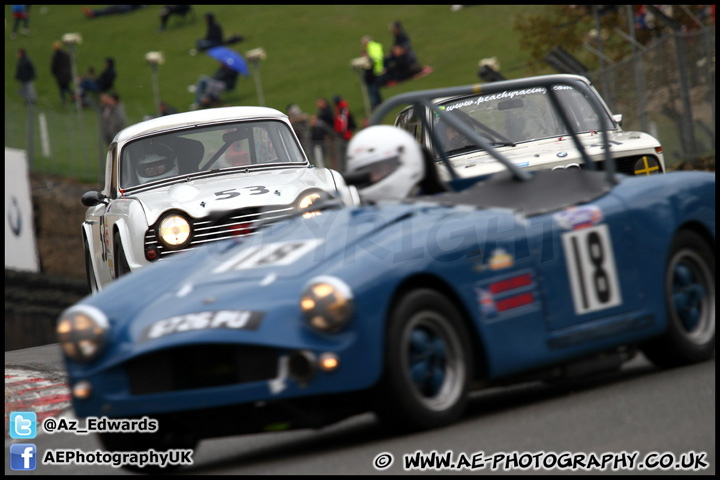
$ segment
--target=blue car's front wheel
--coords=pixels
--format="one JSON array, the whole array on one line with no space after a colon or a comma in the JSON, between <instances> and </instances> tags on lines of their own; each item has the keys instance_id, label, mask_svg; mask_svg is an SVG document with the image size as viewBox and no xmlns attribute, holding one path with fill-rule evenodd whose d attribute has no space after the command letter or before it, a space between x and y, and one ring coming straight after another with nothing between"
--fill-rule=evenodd
<instances>
[{"instance_id":1,"label":"blue car's front wheel","mask_svg":"<svg viewBox=\"0 0 720 480\"><path fill-rule=\"evenodd\" d=\"M715 346L715 263L714 252L705 240L697 234L687 229L677 233L673 240L666 268L665 290L668 320L668 326L664 335L644 346L643 351L652 362L661 367L677 366L704 360L712 357Z\"/></svg>"},{"instance_id":2,"label":"blue car's front wheel","mask_svg":"<svg viewBox=\"0 0 720 480\"><path fill-rule=\"evenodd\" d=\"M416 290L404 296L396 305L389 320L385 353L385 371L380 385L377 410L382 419L405 429L420 429L433 428L453 422L461 416L467 402L468 387L474 373L471 348L468 333L458 309L447 298L432 290Z\"/></svg>"}]
</instances>

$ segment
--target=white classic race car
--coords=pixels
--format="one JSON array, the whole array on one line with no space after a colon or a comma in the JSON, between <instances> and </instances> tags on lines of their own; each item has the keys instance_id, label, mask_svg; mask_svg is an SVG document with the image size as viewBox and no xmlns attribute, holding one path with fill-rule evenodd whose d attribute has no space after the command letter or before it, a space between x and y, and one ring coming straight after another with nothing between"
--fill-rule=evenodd
<instances>
[{"instance_id":1,"label":"white classic race car","mask_svg":"<svg viewBox=\"0 0 720 480\"><path fill-rule=\"evenodd\" d=\"M261 226L282 219L307 207L320 198L330 196L346 204L359 204L356 193L347 186L342 176L336 171L311 165L303 151L286 115L276 110L262 107L225 107L165 116L142 122L124 129L114 139L107 153L104 190L85 192L81 200L88 208L82 228L88 281L92 292L98 291L114 279L158 260L209 242L256 233Z\"/></svg>"},{"instance_id":2,"label":"white classic race car","mask_svg":"<svg viewBox=\"0 0 720 480\"><path fill-rule=\"evenodd\" d=\"M396 117L395 125L409 132L431 152L436 162L446 158L451 162L458 176L465 178L502 171L504 167L489 154L484 147L467 140L460 130L467 128L480 135L516 166L531 170L569 168L579 168L583 163L573 136L580 142L591 159L600 170L604 169L601 135L603 123L611 126L608 130L611 154L615 159L617 172L632 175L648 175L666 172L662 150L659 140L646 133L621 130L622 115L614 115L587 78L573 75L547 75L561 79L573 78L588 84L604 108L607 119L599 119L582 93L566 85L559 84L550 89L536 87L520 88L499 93L483 94L481 84L476 94L439 98L430 103L420 105L414 104L403 109ZM462 124L454 127L433 113L432 107L449 112ZM555 100L562 106L561 113L551 107ZM441 166L440 172L446 179L449 175L447 169ZM561 114L568 116L568 122L562 122ZM571 125L573 132L569 131L565 124Z\"/></svg>"}]
</instances>

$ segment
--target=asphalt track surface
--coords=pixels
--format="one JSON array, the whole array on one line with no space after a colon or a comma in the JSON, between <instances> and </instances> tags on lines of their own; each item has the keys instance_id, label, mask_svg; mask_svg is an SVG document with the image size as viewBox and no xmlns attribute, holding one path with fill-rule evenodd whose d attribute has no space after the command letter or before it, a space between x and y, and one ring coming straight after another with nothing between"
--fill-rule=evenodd
<instances>
[{"instance_id":1,"label":"asphalt track surface","mask_svg":"<svg viewBox=\"0 0 720 480\"><path fill-rule=\"evenodd\" d=\"M692 366L669 370L657 370L640 354L617 372L560 385L529 383L474 393L467 412L459 423L438 430L402 435L388 433L372 414L359 415L323 429L227 437L203 441L193 454L194 465L180 468L179 474L299 474L316 475L421 473L404 468L404 457L419 451L424 454L451 452L451 463L462 463L463 469L425 469L426 474L646 474L713 475L715 471L715 359ZM6 353L6 475L132 474L123 469L104 465L45 465L39 461L35 472L11 471L8 452L12 443L35 443L40 457L49 449L70 448L90 452L101 448L95 435L48 434L41 431L34 440L14 440L8 437L7 410L18 406L38 411L53 411L52 416L74 417L62 390L62 365L57 344ZM563 453L579 458L589 466L592 455L599 460L608 454L608 469L533 469L534 462L560 460ZM675 460L699 458L704 468L698 470L668 469L640 469L636 466L643 461ZM373 462L387 466L388 454L394 459L388 467L378 471ZM610 458L626 461L614 471ZM628 469L630 455L636 453L635 468ZM491 459L498 459L498 467L492 470ZM483 468L479 462L480 457L486 462Z\"/></svg>"}]
</instances>

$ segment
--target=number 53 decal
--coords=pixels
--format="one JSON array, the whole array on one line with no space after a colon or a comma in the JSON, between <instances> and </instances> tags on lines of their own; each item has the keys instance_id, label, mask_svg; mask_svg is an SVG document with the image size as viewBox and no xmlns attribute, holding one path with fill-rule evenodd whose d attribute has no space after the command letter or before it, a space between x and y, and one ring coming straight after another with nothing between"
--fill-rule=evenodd
<instances>
[{"instance_id":1,"label":"number 53 decal","mask_svg":"<svg viewBox=\"0 0 720 480\"><path fill-rule=\"evenodd\" d=\"M225 190L213 193L216 195L216 200L227 200L236 197L242 194L235 188ZM259 195L269 193L269 190L262 186L251 186L242 188L249 189L252 193L249 195Z\"/></svg>"},{"instance_id":2,"label":"number 53 decal","mask_svg":"<svg viewBox=\"0 0 720 480\"><path fill-rule=\"evenodd\" d=\"M605 223L597 226L568 232L562 235L562 240L575 310L578 315L613 307L622 303L616 267L608 227Z\"/></svg>"}]
</instances>

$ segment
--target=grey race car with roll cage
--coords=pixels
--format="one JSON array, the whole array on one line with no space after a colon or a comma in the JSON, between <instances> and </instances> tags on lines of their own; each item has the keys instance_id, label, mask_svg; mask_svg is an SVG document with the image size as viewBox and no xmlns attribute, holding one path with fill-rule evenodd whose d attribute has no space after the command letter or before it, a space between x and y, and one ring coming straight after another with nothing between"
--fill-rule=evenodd
<instances>
[{"instance_id":1,"label":"grey race car with roll cage","mask_svg":"<svg viewBox=\"0 0 720 480\"><path fill-rule=\"evenodd\" d=\"M348 205L359 202L340 174L333 170L315 167L308 161L286 115L276 110L262 107L226 107L176 114L148 120L126 128L117 134L107 151L104 190L86 192L81 200L88 208L82 230L88 283L93 292L101 289L114 279L163 258L199 245L236 236L252 235L263 225L277 221L316 201L324 192Z\"/></svg>"},{"instance_id":2,"label":"grey race car with roll cage","mask_svg":"<svg viewBox=\"0 0 720 480\"><path fill-rule=\"evenodd\" d=\"M622 115L613 113L587 78L575 75L549 75L541 77L531 77L523 80L532 81L536 79L561 80L570 78L589 86L583 93L562 83L552 85L555 95L551 97L545 87L516 88L488 93L481 89L470 94L455 95L433 99L432 104L459 119L466 126L482 136L518 167L530 170L549 169L582 168L583 162L573 145L568 126L572 127L591 159L600 169L604 168L602 144L599 134L606 124L608 139L618 172L637 175L648 175L666 172L661 143L648 133L622 130ZM443 157L449 159L458 175L464 178L503 171L503 165L496 161L487 149L477 145L451 127L427 106L418 107L411 105L399 112L395 120L395 125L407 131L432 152L438 163ZM591 108L587 95L593 95L603 108L599 115ZM445 179L449 178L449 171L441 167L441 173ZM554 108L553 101L563 108Z\"/></svg>"}]
</instances>

